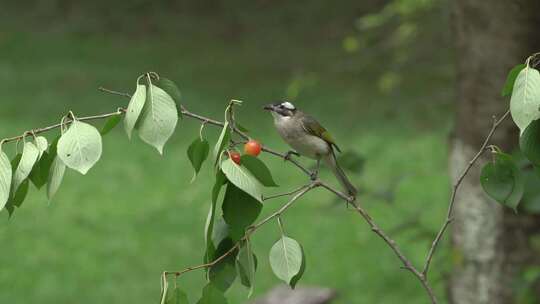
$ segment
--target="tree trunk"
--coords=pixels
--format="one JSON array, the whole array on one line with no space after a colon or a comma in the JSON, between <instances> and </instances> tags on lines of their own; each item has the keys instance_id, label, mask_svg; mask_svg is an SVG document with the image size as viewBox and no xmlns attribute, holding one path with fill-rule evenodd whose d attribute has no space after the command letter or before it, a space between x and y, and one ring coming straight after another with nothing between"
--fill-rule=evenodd
<instances>
[{"instance_id":1,"label":"tree trunk","mask_svg":"<svg viewBox=\"0 0 540 304\"><path fill-rule=\"evenodd\" d=\"M501 116L509 106L509 101L499 95L509 69L524 60L527 56L539 50L540 17L540 0L451 0L452 6L454 32L457 45L458 91L456 134L453 140L450 155L450 172L454 181L476 152L491 128L493 115ZM537 230L538 222L528 216L518 216L497 204L485 195L479 183L480 168L489 159L486 154L472 170L463 183L456 201L452 235L454 267L448 291L451 304L500 304L513 303L515 279L524 265L538 262L529 246L529 234ZM496 131L493 142L506 151L510 151L517 145L518 131L509 120Z\"/></svg>"}]
</instances>

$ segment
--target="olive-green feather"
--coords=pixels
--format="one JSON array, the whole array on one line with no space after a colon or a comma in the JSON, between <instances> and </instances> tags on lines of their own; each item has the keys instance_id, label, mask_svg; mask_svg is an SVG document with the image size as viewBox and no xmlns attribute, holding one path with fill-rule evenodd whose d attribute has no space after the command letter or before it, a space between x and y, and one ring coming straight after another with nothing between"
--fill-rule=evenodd
<instances>
[{"instance_id":1,"label":"olive-green feather","mask_svg":"<svg viewBox=\"0 0 540 304\"><path fill-rule=\"evenodd\" d=\"M302 124L305 131L312 135L319 137L324 140L332 146L333 146L340 152L341 152L340 148L336 144L334 139L330 133L323 127L321 125L317 120L312 117L308 115L304 115L302 118Z\"/></svg>"}]
</instances>

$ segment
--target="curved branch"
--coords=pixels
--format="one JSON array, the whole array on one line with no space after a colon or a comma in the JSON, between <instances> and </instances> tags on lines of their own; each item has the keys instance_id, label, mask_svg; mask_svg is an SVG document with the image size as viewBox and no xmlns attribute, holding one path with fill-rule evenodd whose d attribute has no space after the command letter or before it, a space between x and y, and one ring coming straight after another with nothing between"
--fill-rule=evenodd
<instances>
[{"instance_id":1,"label":"curved branch","mask_svg":"<svg viewBox=\"0 0 540 304\"><path fill-rule=\"evenodd\" d=\"M485 151L496 130L509 115L511 110L509 108L501 117L498 121L494 115L493 120L493 124L488 134L476 155L471 159L460 175L455 183L454 183L448 209L446 219L433 241L426 258L422 272L423 276L427 278L428 271L434 254L446 230L452 221L453 219L453 210L458 190L460 186L472 167Z\"/></svg>"}]
</instances>

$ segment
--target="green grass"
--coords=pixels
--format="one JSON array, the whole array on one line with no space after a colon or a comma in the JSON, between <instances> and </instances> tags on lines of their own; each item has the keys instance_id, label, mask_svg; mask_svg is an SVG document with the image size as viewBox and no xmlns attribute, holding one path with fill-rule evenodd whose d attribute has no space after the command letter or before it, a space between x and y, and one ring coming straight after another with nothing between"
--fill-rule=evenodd
<instances>
[{"instance_id":1,"label":"green grass","mask_svg":"<svg viewBox=\"0 0 540 304\"><path fill-rule=\"evenodd\" d=\"M448 195L446 134L449 128L449 82L452 76L425 65L409 71L398 89L390 93L378 91L374 78L382 72L374 68L360 72L339 67L358 64L363 58L342 52L339 41L330 41L316 51L306 42L269 41L259 44L244 41L232 43L212 37L180 35L141 39L94 35L84 36L55 34L35 35L7 33L0 51L0 138L19 134L27 129L57 122L69 109L80 115L108 112L126 104L126 99L101 93L95 89L102 85L113 89L133 91L137 75L150 69L177 81L181 86L186 106L193 111L219 118L229 98L245 100L238 116L252 136L282 151L288 150L272 129L271 118L260 110L263 104L287 96L294 81L304 84L295 99L297 105L320 119L335 135L343 149L356 151L367 159L362 174L349 173L364 193L359 200L370 212L377 223L392 235L415 264L421 264L433 235L443 219ZM104 139L104 153L99 163L85 177L70 171L53 203L48 205L44 191L33 191L10 221L4 211L0 220L0 238L3 259L0 274L0 303L156 303L159 293L159 275L163 270L177 270L202 262L204 224L209 205L212 170L207 162L195 184L190 184L192 172L184 150L197 135L198 123L185 118L180 124L163 157L137 139L129 142L120 127ZM335 303L397 303L407 298L407 303L427 303L426 295L410 273L399 269L399 261L380 239L376 237L359 217L321 189L309 194L284 216L287 233L302 243L307 255L307 270L300 285L329 286L338 290L341 299ZM256 277L255 296L261 295L279 283L270 270L267 253L279 235L277 225L269 222L253 238L260 265ZM283 190L290 189L306 181L305 177L282 161L263 154ZM444 249L437 253L430 277L440 298L444 293L442 271L449 267L448 254ZM194 303L203 285L203 272L193 272L178 281ZM229 293L230 303L246 303L246 291L236 285ZM265 215L274 210L283 202L272 201L265 204ZM204 133L215 143L218 130L208 127ZM394 196L390 202L380 197L389 192ZM4 148L13 155L16 145L9 145ZM328 172L323 172L324 180L334 181ZM275 47L290 42L289 47Z\"/></svg>"}]
</instances>

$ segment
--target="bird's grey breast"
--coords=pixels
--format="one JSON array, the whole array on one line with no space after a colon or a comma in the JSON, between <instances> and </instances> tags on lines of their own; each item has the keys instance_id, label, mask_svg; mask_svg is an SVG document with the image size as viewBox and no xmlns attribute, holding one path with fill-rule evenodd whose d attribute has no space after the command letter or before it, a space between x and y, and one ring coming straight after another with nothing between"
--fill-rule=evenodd
<instances>
[{"instance_id":1,"label":"bird's grey breast","mask_svg":"<svg viewBox=\"0 0 540 304\"><path fill-rule=\"evenodd\" d=\"M293 117L275 117L274 120L275 125L278 132L285 142L286 142L295 150L302 155L316 159L323 155L330 153L330 146L325 141L318 137L307 133L299 117Z\"/></svg>"}]
</instances>

